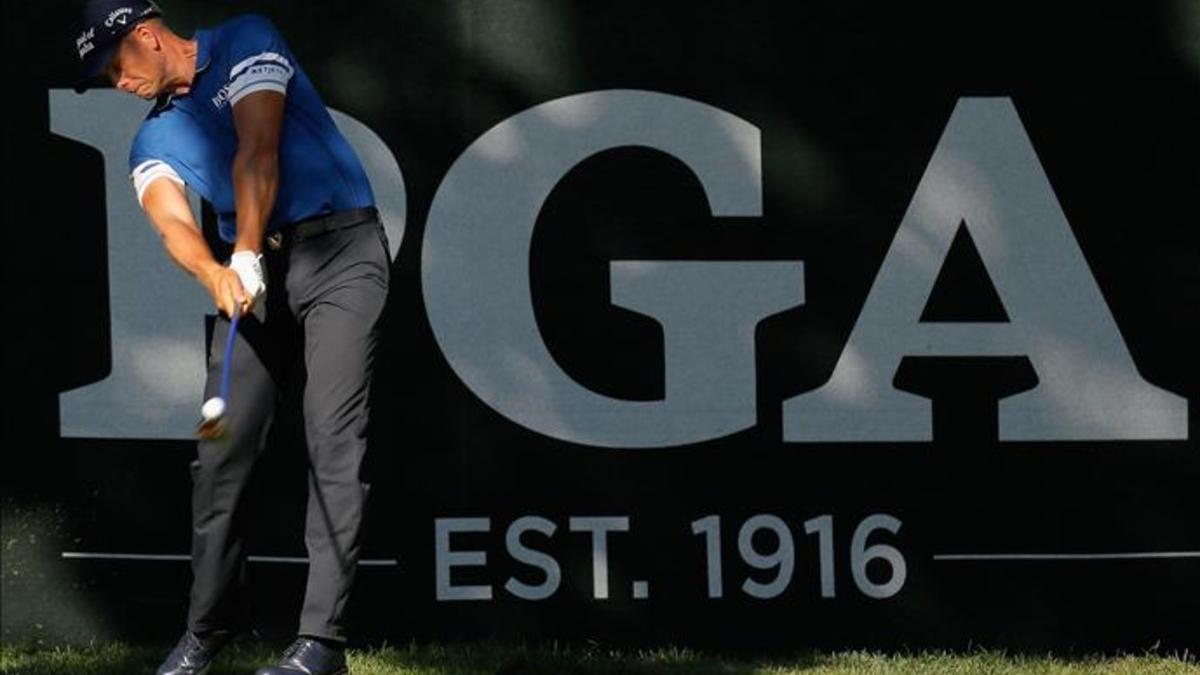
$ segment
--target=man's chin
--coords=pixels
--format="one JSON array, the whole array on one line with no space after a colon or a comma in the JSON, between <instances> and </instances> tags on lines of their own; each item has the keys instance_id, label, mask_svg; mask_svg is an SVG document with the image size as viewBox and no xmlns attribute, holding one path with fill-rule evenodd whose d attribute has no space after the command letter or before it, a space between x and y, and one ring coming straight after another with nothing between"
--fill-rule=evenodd
<instances>
[{"instance_id":1,"label":"man's chin","mask_svg":"<svg viewBox=\"0 0 1200 675\"><path fill-rule=\"evenodd\" d=\"M145 100L156 100L161 92L159 89L147 83L132 89L131 93Z\"/></svg>"}]
</instances>

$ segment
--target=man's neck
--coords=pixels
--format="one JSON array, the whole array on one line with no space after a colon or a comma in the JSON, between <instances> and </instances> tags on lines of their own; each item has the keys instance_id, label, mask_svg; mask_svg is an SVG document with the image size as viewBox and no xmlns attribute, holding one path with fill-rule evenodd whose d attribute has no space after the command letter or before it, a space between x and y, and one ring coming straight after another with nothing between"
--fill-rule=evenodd
<instances>
[{"instance_id":1,"label":"man's neck","mask_svg":"<svg viewBox=\"0 0 1200 675\"><path fill-rule=\"evenodd\" d=\"M188 40L174 38L170 48L177 50L177 58L173 60L178 64L178 72L174 73L171 79L171 84L168 88L173 95L186 95L190 90L194 80L197 66L198 42L195 38Z\"/></svg>"}]
</instances>

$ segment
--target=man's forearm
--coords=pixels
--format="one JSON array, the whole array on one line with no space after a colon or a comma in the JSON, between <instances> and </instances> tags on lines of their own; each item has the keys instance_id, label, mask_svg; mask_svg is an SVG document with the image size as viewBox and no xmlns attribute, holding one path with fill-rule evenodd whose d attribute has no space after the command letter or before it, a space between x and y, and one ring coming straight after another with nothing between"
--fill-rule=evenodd
<instances>
[{"instance_id":1,"label":"man's forearm","mask_svg":"<svg viewBox=\"0 0 1200 675\"><path fill-rule=\"evenodd\" d=\"M233 178L235 192L237 236L234 247L236 251L247 250L260 253L267 222L276 198L278 182L278 169L277 156L273 153L239 153L234 159Z\"/></svg>"},{"instance_id":2,"label":"man's forearm","mask_svg":"<svg viewBox=\"0 0 1200 675\"><path fill-rule=\"evenodd\" d=\"M166 218L156 224L165 248L173 261L199 281L204 284L214 271L223 267L214 257L208 244L195 226L178 219Z\"/></svg>"}]
</instances>

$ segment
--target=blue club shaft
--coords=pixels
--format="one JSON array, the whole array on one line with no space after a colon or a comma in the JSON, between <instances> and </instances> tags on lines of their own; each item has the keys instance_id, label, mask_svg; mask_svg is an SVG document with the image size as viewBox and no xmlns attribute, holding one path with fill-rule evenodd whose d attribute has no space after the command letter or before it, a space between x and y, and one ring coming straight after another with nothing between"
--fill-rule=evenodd
<instances>
[{"instance_id":1,"label":"blue club shaft","mask_svg":"<svg viewBox=\"0 0 1200 675\"><path fill-rule=\"evenodd\" d=\"M234 344L241 312L235 312L231 320L224 353L220 391L220 397L225 401L227 407L229 402L229 394L231 374L231 366L233 355Z\"/></svg>"}]
</instances>

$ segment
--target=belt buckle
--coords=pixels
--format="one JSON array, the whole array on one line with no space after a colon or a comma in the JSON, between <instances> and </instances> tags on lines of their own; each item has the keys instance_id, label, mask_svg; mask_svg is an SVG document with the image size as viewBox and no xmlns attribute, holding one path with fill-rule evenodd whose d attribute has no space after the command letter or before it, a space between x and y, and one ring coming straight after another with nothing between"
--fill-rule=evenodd
<instances>
[{"instance_id":1,"label":"belt buckle","mask_svg":"<svg viewBox=\"0 0 1200 675\"><path fill-rule=\"evenodd\" d=\"M272 250L277 251L281 249L283 244L283 236L281 231L276 231L266 237L266 241L268 245Z\"/></svg>"}]
</instances>

